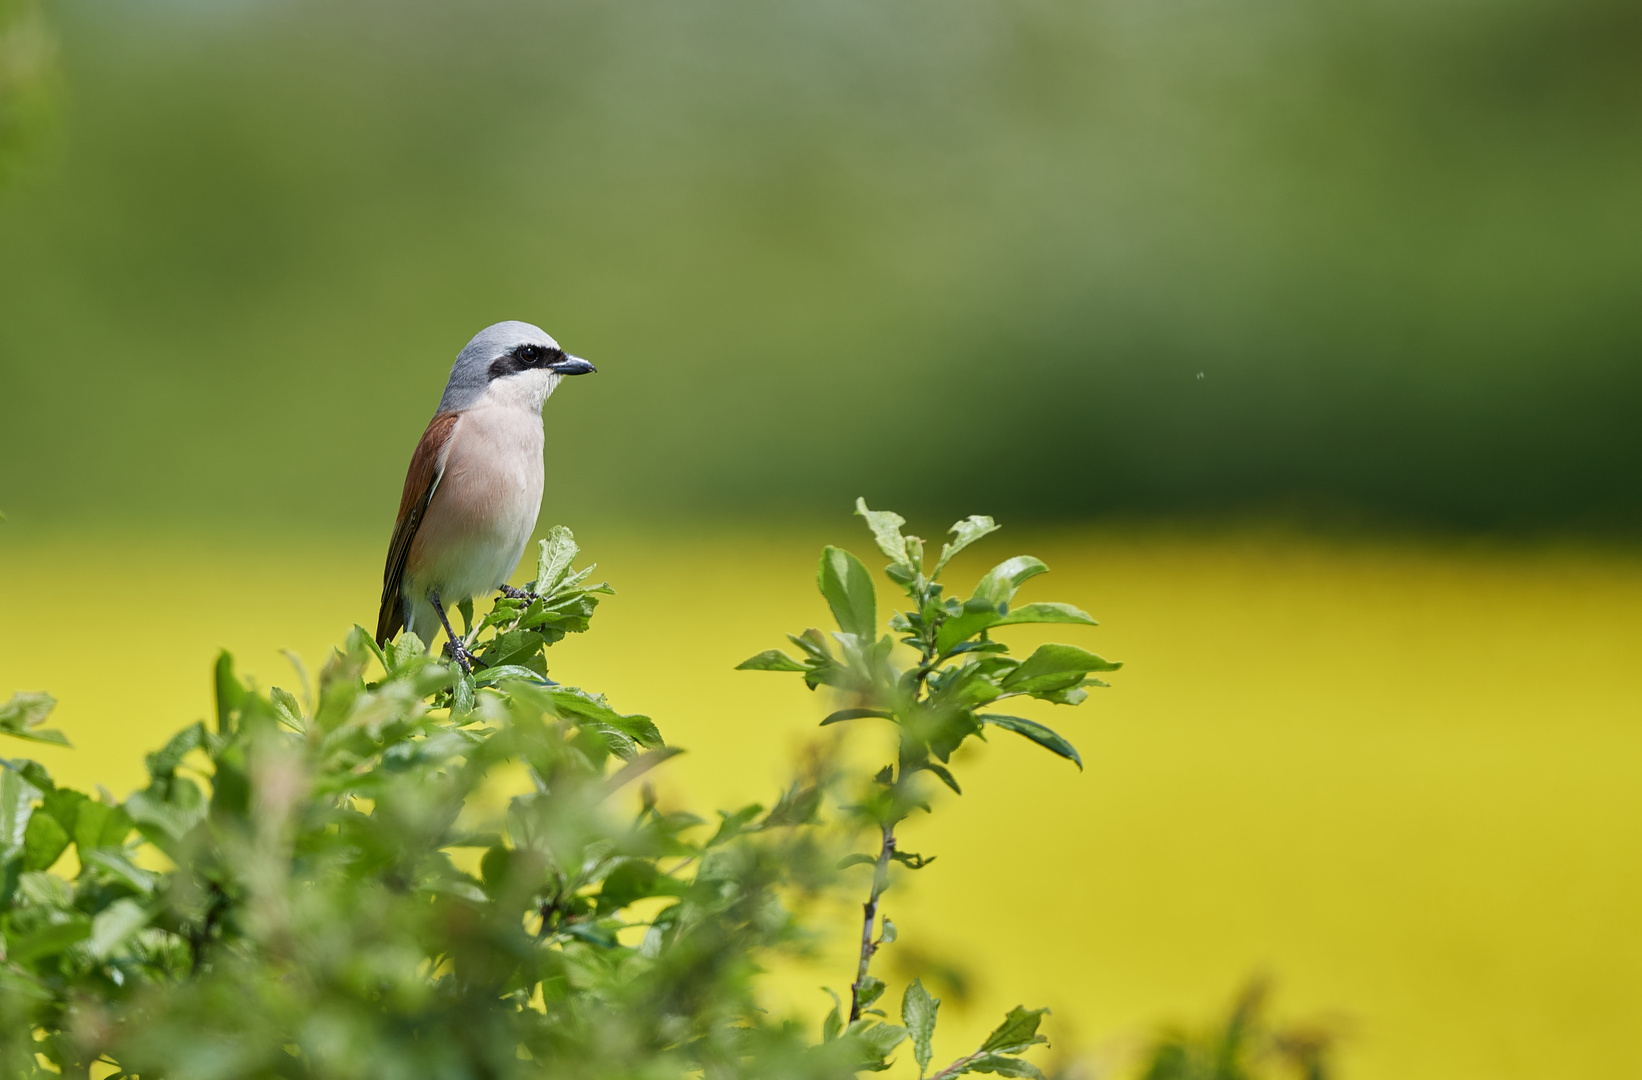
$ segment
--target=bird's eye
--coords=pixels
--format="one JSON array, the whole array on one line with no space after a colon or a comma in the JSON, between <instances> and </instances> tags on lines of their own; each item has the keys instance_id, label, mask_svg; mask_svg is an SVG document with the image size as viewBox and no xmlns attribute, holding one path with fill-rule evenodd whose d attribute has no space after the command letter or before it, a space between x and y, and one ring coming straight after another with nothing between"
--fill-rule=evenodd
<instances>
[{"instance_id":1,"label":"bird's eye","mask_svg":"<svg viewBox=\"0 0 1642 1080\"><path fill-rule=\"evenodd\" d=\"M539 345L527 344L518 348L515 354L520 363L526 366L533 366L539 364L543 360L544 351Z\"/></svg>"}]
</instances>

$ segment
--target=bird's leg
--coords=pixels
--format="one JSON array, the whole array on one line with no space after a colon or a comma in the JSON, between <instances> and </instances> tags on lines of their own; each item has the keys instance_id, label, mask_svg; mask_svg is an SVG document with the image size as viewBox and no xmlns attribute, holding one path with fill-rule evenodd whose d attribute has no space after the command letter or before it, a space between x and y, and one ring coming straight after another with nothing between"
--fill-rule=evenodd
<instances>
[{"instance_id":1,"label":"bird's leg","mask_svg":"<svg viewBox=\"0 0 1642 1080\"><path fill-rule=\"evenodd\" d=\"M467 675L472 673L474 657L460 638L454 633L443 606L436 591L429 593L428 597L440 620L447 635L447 649Z\"/></svg>"}]
</instances>

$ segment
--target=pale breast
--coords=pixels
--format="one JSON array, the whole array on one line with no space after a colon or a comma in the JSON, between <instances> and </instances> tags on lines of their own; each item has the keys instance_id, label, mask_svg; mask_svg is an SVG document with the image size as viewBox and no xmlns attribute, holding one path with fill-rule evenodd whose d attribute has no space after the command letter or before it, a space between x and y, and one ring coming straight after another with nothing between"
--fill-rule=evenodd
<instances>
[{"instance_id":1,"label":"pale breast","mask_svg":"<svg viewBox=\"0 0 1642 1080\"><path fill-rule=\"evenodd\" d=\"M519 408L480 406L464 412L453 430L446 452L443 472L407 559L407 593L422 595L433 589L449 602L490 592L512 574L534 529L540 509L543 486L543 435L540 417Z\"/></svg>"}]
</instances>

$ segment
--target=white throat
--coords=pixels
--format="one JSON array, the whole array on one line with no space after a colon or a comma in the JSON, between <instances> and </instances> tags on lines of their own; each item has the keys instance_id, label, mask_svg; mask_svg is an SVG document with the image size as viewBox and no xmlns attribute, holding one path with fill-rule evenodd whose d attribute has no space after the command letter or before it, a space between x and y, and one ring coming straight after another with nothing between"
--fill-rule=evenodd
<instances>
[{"instance_id":1,"label":"white throat","mask_svg":"<svg viewBox=\"0 0 1642 1080\"><path fill-rule=\"evenodd\" d=\"M527 370L492 380L471 408L500 408L515 409L539 416L547 399L563 378L560 374L543 370Z\"/></svg>"}]
</instances>

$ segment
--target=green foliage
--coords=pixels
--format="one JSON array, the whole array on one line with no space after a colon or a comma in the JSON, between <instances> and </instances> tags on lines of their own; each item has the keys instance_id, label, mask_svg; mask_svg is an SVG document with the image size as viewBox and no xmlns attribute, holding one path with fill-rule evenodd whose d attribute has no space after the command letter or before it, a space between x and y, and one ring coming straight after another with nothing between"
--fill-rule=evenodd
<instances>
[{"instance_id":1,"label":"green foliage","mask_svg":"<svg viewBox=\"0 0 1642 1080\"><path fill-rule=\"evenodd\" d=\"M931 1074L939 1004L916 978L900 994L900 1025L886 1018L887 983L868 968L900 931L878 908L894 877L935 861L897 848L896 826L931 802L930 779L959 790L948 764L955 749L990 724L1079 762L1072 745L1037 721L980 710L1013 697L1075 705L1112 663L1073 645L1046 645L1017 660L991 632L1027 620L1089 625L1088 615L1062 604L1011 605L1021 583L1045 568L1036 560L1013 558L986 575L968 599L946 598L940 576L952 555L998 527L986 517L961 521L932 568L899 516L860 508L909 603L880 635L873 578L856 556L834 547L823 552L817 584L840 629L792 636L802 658L771 650L741 666L797 673L843 697L825 724L875 719L898 729L898 758L873 775L852 776L823 753L772 804L719 812L717 823L661 806L641 778L674 754L648 717L618 712L602 697L548 679L547 648L588 626L607 585L588 585L569 530L552 530L525 595L499 599L477 623L464 611L466 643L479 660L472 675L432 657L408 634L381 649L357 626L312 684L299 664L297 690L251 686L225 653L214 666L215 716L185 727L145 760L149 782L122 802L62 787L34 760L6 760L0 770L0 1075L168 1078L483 1078L844 1077L886 1069L905 1043L922 1076L1043 1076L1027 1058L1046 1010L1014 1009L982 1044ZM778 957L804 955L818 938L809 914L816 899L852 884L853 865L871 865L859 956L847 1006L839 996L820 1027L763 1011L757 977ZM35 742L65 741L42 726L55 703L45 694L18 694L0 710L0 733ZM862 832L877 836L876 853L849 854Z\"/></svg>"},{"instance_id":2,"label":"green foliage","mask_svg":"<svg viewBox=\"0 0 1642 1080\"><path fill-rule=\"evenodd\" d=\"M1096 624L1086 613L1066 603L1011 604L1024 581L1048 570L1041 561L1026 555L1005 560L983 576L967 599L946 595L940 576L951 556L999 528L989 517L971 517L957 523L933 568L925 569L923 540L902 535L903 518L890 512L872 511L859 499L856 513L865 518L879 548L891 561L885 572L906 594L910 605L890 618L888 626L917 656L903 667L893 661L897 637L877 634L875 591L870 574L854 554L830 546L823 552L817 581L840 629L830 637L813 628L788 638L801 651L798 657L772 648L740 664L743 669L802 673L810 688L826 685L842 691L850 704L823 719L823 725L875 717L897 725L900 750L897 762L878 777L859 810L870 825L891 829L926 801L917 774L931 775L955 790L958 785L946 766L957 747L988 725L1020 734L1081 766L1081 759L1069 741L1038 721L980 710L1017 697L1075 706L1087 698L1086 688L1107 685L1092 673L1115 671L1120 665L1073 645L1045 644L1020 661L1010 656L1008 644L992 639L993 630L1024 623Z\"/></svg>"},{"instance_id":3,"label":"green foliage","mask_svg":"<svg viewBox=\"0 0 1642 1080\"><path fill-rule=\"evenodd\" d=\"M1325 1022L1276 1028L1267 1018L1268 986L1257 979L1239 994L1224 1022L1201 1031L1170 1030L1159 1035L1148 1049L1140 1080L1261 1080L1282 1077L1288 1080L1326 1080L1334 1074L1329 1060L1339 1032Z\"/></svg>"},{"instance_id":4,"label":"green foliage","mask_svg":"<svg viewBox=\"0 0 1642 1080\"><path fill-rule=\"evenodd\" d=\"M553 295L553 326L623 372L555 403L559 498L615 515L808 513L854 495L859 475L921 513L985 491L989 512L1046 517L1342 513L1476 527L1642 525L1636 416L1642 404L1635 222L1642 72L1630 0L1169 4L1053 3L840 4L641 0L622 5L398 0L388 17L355 3L4 3L46 10L59 25L74 126L33 182L6 189L0 231L0 383L12 405L0 430L7 508L37 520L98 514L200 529L228 521L276 523L297 503L347 531L381 512L360 492L399 488L401 418L427 408L480 307ZM475 142L507 146L504 166L475 168ZM820 447L793 484L790 447ZM48 452L72 416L75 452ZM890 431L940 448L911 452Z\"/></svg>"},{"instance_id":5,"label":"green foliage","mask_svg":"<svg viewBox=\"0 0 1642 1080\"><path fill-rule=\"evenodd\" d=\"M1026 555L1005 560L983 575L968 599L947 595L941 575L956 554L1000 528L990 517L973 516L955 523L932 568L926 565L924 540L903 534L904 517L857 502L857 514L864 518L880 552L890 560L884 573L903 590L909 605L889 618L890 634L878 634L876 591L870 573L855 555L832 546L824 549L817 582L839 628L830 638L814 627L789 638L801 656L770 649L742 663L742 669L801 673L810 689L825 685L840 691L848 703L822 720L822 725L877 718L896 726L898 758L860 786L841 813L859 829L878 834L878 853L849 855L839 866L873 865L846 1028L841 1003L825 1026L828 1033L849 1032L893 1045L910 1034L921 1076L931 1062L937 1003L916 980L902 999L903 1027L871 1019L886 985L868 970L878 949L895 939L891 922L874 938L880 900L890 886L892 865L919 870L934 859L898 850L895 828L915 811L929 809L929 777L961 795L961 786L949 766L954 751L989 725L1021 735L1081 767L1081 758L1071 743L1041 722L979 710L1016 697L1077 706L1088 696L1085 688L1107 685L1090 673L1115 671L1120 665L1074 645L1044 644L1022 660L1011 657L1008 645L990 636L998 628L1026 623L1095 624L1087 614L1069 604L1039 603L1011 607L1025 581L1048 570L1040 560ZM1044 1039L1035 1033L1043 1011L1017 1008L981 1047L934 1074L946 1078L974 1071L1035 1078L1042 1073L1019 1055ZM897 644L911 649L904 664L896 662Z\"/></svg>"},{"instance_id":6,"label":"green foliage","mask_svg":"<svg viewBox=\"0 0 1642 1080\"><path fill-rule=\"evenodd\" d=\"M4 705L0 707L0 733L27 740L64 745L69 745L66 736L56 731L38 729L55 707L55 699L48 694L18 692Z\"/></svg>"},{"instance_id":7,"label":"green foliage","mask_svg":"<svg viewBox=\"0 0 1642 1080\"><path fill-rule=\"evenodd\" d=\"M0 181L7 179L17 161L37 139L49 120L56 63L55 43L35 0L0 0Z\"/></svg>"},{"instance_id":8,"label":"green foliage","mask_svg":"<svg viewBox=\"0 0 1642 1080\"><path fill-rule=\"evenodd\" d=\"M406 636L381 651L356 627L310 687L262 692L242 681L226 654L215 665L215 718L186 727L146 760L149 783L121 803L58 786L38 762L10 760L0 772L0 923L6 946L0 977L0 1075L84 1075L99 1060L123 1077L429 1077L750 1075L845 1076L878 1053L872 1040L853 1036L809 1047L796 1024L766 1018L755 1003L753 977L771 956L803 947L802 910L830 880L836 856L814 820L814 784L800 785L772 809L742 808L714 833L692 814L664 810L646 793L629 812L618 801L645 772L673 754L647 717L619 713L601 698L546 679L545 648L568 632L585 630L603 586L585 587L569 531L556 530L544 545L536 598L500 601L468 634L477 654L497 662L467 679ZM19 695L0 711L0 731L30 740L61 741L40 727L53 705L46 695ZM530 790L505 799L507 775L523 772Z\"/></svg>"}]
</instances>

